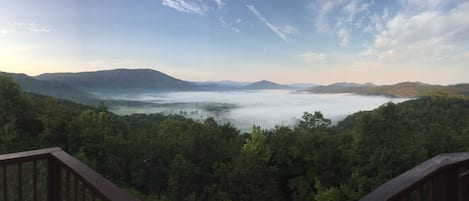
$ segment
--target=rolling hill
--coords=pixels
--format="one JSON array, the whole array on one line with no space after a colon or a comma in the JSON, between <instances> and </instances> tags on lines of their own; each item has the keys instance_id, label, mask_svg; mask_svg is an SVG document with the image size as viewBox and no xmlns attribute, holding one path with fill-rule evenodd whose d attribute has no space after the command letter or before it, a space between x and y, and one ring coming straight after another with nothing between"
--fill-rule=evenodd
<instances>
[{"instance_id":1,"label":"rolling hill","mask_svg":"<svg viewBox=\"0 0 469 201\"><path fill-rule=\"evenodd\" d=\"M461 84L444 86L442 85L435 85L427 84L419 82L403 82L392 85L379 85L381 86L371 85L367 84L358 86L354 85L339 85L335 84L324 86L311 87L303 91L313 93L353 93L363 95L380 95L392 97L419 97L433 93L440 92L458 94L465 95L469 95L469 84Z\"/></svg>"},{"instance_id":2,"label":"rolling hill","mask_svg":"<svg viewBox=\"0 0 469 201\"><path fill-rule=\"evenodd\" d=\"M20 74L8 73L13 79L13 80L19 84L23 91L34 93L47 96L51 96L62 99L84 104L90 104L95 105L93 104L99 103L99 99L93 95L89 93L77 89L69 86L63 83L51 81L38 80L28 76L24 74Z\"/></svg>"},{"instance_id":3,"label":"rolling hill","mask_svg":"<svg viewBox=\"0 0 469 201\"><path fill-rule=\"evenodd\" d=\"M264 80L256 82L250 84L243 87L242 88L242 89L249 90L259 90L276 89L291 89L291 87L290 86L278 84L270 81Z\"/></svg>"},{"instance_id":4,"label":"rolling hill","mask_svg":"<svg viewBox=\"0 0 469 201\"><path fill-rule=\"evenodd\" d=\"M36 79L43 80L60 82L79 89L87 91L102 92L136 92L144 90L164 91L187 90L191 90L197 88L195 84L175 78L161 72L150 69L116 69L114 70L108 70L91 72L69 73L52 73L42 74L35 77Z\"/></svg>"}]
</instances>

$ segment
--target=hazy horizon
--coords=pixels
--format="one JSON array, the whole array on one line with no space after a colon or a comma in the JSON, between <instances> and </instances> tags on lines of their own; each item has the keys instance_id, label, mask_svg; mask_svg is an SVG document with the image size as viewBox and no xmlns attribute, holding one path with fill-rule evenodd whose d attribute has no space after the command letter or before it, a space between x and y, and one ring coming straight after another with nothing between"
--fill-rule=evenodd
<instances>
[{"instance_id":1,"label":"hazy horizon","mask_svg":"<svg viewBox=\"0 0 469 201\"><path fill-rule=\"evenodd\" d=\"M45 72L77 72L123 68L151 68L184 80L199 81L226 80L246 81L269 80L281 83L308 83L327 84L337 82L346 82L390 84L406 81L417 81L434 84L468 83L469 64L469 2L459 0L433 1L417 0L379 1L335 0L331 1L317 0L284 1L276 0L266 2L247 0L234 1L220 0L160 0L140 2L121 0L114 1L108 0L98 1L22 0L2 2L0 9L0 70L35 75Z\"/></svg>"},{"instance_id":2,"label":"hazy horizon","mask_svg":"<svg viewBox=\"0 0 469 201\"><path fill-rule=\"evenodd\" d=\"M279 82L275 80L271 80L259 78L258 80L232 80L219 78L214 80L186 80L156 69L150 68L111 68L107 69L100 69L85 71L68 72L64 71L50 72L44 72L36 74L29 74L22 72L7 72L0 69L0 72L12 73L21 74L25 74L32 77L37 76L42 74L53 73L76 73L89 72L104 71L122 69L132 69L136 70L149 69L161 72L177 79L192 82L221 82L226 81L241 82L245 82L252 83L265 80L274 82L280 84L307 84L328 85L338 83L352 83L363 84L370 83L378 85L390 85L399 83L404 82L421 82L426 84L443 85L464 84L469 83L469 81L465 82L461 82L447 83L446 84L440 83L424 82L420 80L404 80L396 82L381 83L377 83L368 81L358 82L340 80L323 83L315 82L303 82L299 81L287 82Z\"/></svg>"}]
</instances>

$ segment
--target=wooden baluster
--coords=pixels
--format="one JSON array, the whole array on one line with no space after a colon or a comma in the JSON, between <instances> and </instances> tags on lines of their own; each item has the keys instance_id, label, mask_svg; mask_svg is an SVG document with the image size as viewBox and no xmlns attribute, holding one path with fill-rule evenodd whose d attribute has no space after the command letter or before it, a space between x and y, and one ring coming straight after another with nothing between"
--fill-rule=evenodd
<instances>
[{"instance_id":1,"label":"wooden baluster","mask_svg":"<svg viewBox=\"0 0 469 201\"><path fill-rule=\"evenodd\" d=\"M416 197L417 201L422 201L423 199L423 189L422 191L423 187L422 185L421 187L419 187L416 191Z\"/></svg>"},{"instance_id":2,"label":"wooden baluster","mask_svg":"<svg viewBox=\"0 0 469 201\"><path fill-rule=\"evenodd\" d=\"M18 164L18 200L21 201L23 200L23 196L22 189L23 188L22 181L23 180L22 175L22 164L20 161Z\"/></svg>"},{"instance_id":3,"label":"wooden baluster","mask_svg":"<svg viewBox=\"0 0 469 201\"><path fill-rule=\"evenodd\" d=\"M32 166L33 170L33 201L37 201L37 160L34 160L33 163L33 168Z\"/></svg>"},{"instance_id":4,"label":"wooden baluster","mask_svg":"<svg viewBox=\"0 0 469 201\"><path fill-rule=\"evenodd\" d=\"M3 193L4 201L8 201L8 190L7 185L8 187L7 180L7 165L4 165L2 169L3 175L2 174L3 182Z\"/></svg>"},{"instance_id":5,"label":"wooden baluster","mask_svg":"<svg viewBox=\"0 0 469 201\"><path fill-rule=\"evenodd\" d=\"M458 182L458 188L459 194L458 192L459 197L459 201L465 201L465 197L464 193L465 194L463 190L463 181L460 179Z\"/></svg>"},{"instance_id":6,"label":"wooden baluster","mask_svg":"<svg viewBox=\"0 0 469 201\"><path fill-rule=\"evenodd\" d=\"M433 201L433 179L431 179L428 183L428 199L429 201Z\"/></svg>"},{"instance_id":7,"label":"wooden baluster","mask_svg":"<svg viewBox=\"0 0 469 201\"><path fill-rule=\"evenodd\" d=\"M74 174L74 201L78 201L78 191L77 193L78 189L78 179L76 174Z\"/></svg>"},{"instance_id":8,"label":"wooden baluster","mask_svg":"<svg viewBox=\"0 0 469 201\"><path fill-rule=\"evenodd\" d=\"M70 201L70 172L69 170L65 170L66 172L66 200L69 201Z\"/></svg>"},{"instance_id":9,"label":"wooden baluster","mask_svg":"<svg viewBox=\"0 0 469 201\"><path fill-rule=\"evenodd\" d=\"M93 191L92 193L92 201L95 201L96 199L95 193Z\"/></svg>"},{"instance_id":10,"label":"wooden baluster","mask_svg":"<svg viewBox=\"0 0 469 201\"><path fill-rule=\"evenodd\" d=\"M86 188L84 183L82 181L82 200L85 201L86 201Z\"/></svg>"}]
</instances>

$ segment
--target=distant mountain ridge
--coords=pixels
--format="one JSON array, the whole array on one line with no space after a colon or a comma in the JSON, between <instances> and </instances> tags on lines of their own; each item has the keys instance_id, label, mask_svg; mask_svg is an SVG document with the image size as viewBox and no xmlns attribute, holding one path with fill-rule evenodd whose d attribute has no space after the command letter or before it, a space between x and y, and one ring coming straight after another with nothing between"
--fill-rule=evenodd
<instances>
[{"instance_id":1,"label":"distant mountain ridge","mask_svg":"<svg viewBox=\"0 0 469 201\"><path fill-rule=\"evenodd\" d=\"M148 90L157 91L196 91L219 90L248 90L283 89L290 89L291 87L264 80L255 83L231 81L227 80L222 81L204 82L190 82L175 78L162 72L150 69L116 69L114 70L106 70L90 72L68 73L47 73L36 76L35 78L39 80L59 82L76 88L84 91L101 92L136 92Z\"/></svg>"},{"instance_id":2,"label":"distant mountain ridge","mask_svg":"<svg viewBox=\"0 0 469 201\"><path fill-rule=\"evenodd\" d=\"M245 82L235 81L227 80L223 80L221 81L212 81L196 82L197 83L200 85L212 84L221 85L236 87L246 86L247 85L251 84L251 82Z\"/></svg>"},{"instance_id":3,"label":"distant mountain ridge","mask_svg":"<svg viewBox=\"0 0 469 201\"><path fill-rule=\"evenodd\" d=\"M397 84L389 85L371 85L367 83L360 85L353 85L333 84L325 86L318 86L309 88L302 91L312 93L353 93L361 95L379 95L393 97L418 97L438 92L451 93L469 96L469 84L461 84L444 86L442 85L433 85L420 82L402 82Z\"/></svg>"},{"instance_id":4,"label":"distant mountain ridge","mask_svg":"<svg viewBox=\"0 0 469 201\"><path fill-rule=\"evenodd\" d=\"M255 82L245 86L241 89L255 90L259 90L274 89L291 89L291 87L286 85L281 85L270 81L264 80L260 80L262 81Z\"/></svg>"},{"instance_id":5,"label":"distant mountain ridge","mask_svg":"<svg viewBox=\"0 0 469 201\"><path fill-rule=\"evenodd\" d=\"M114 70L107 70L91 72L69 73L48 73L39 75L35 77L35 79L59 82L75 87L79 89L99 91L121 91L144 90L160 90L164 91L177 90L189 90L197 88L193 83L181 80L170 76L161 72L150 69L116 69Z\"/></svg>"},{"instance_id":6,"label":"distant mountain ridge","mask_svg":"<svg viewBox=\"0 0 469 201\"><path fill-rule=\"evenodd\" d=\"M99 99L91 94L77 89L60 82L46 81L38 80L23 74L8 73L12 78L12 79L19 84L23 91L34 93L47 96L51 96L62 99L66 100L84 104L96 104Z\"/></svg>"}]
</instances>

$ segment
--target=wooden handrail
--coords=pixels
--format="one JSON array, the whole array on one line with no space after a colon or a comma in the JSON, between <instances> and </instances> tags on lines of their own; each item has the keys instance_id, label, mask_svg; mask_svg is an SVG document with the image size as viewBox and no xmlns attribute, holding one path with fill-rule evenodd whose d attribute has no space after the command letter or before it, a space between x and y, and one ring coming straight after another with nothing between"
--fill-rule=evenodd
<instances>
[{"instance_id":1,"label":"wooden handrail","mask_svg":"<svg viewBox=\"0 0 469 201\"><path fill-rule=\"evenodd\" d=\"M48 148L29 151L14 153L0 155L0 165L22 162L31 160L44 159L45 159L51 156L49 155L54 152L61 151L63 150L57 147L52 147L54 148Z\"/></svg>"},{"instance_id":2,"label":"wooden handrail","mask_svg":"<svg viewBox=\"0 0 469 201\"><path fill-rule=\"evenodd\" d=\"M105 201L136 201L138 200L109 181L75 158L71 156L58 147L49 148L23 152L0 155L0 167L2 170L1 174L4 181L0 181L2 188L0 192L3 192L3 200L8 200L8 183L11 181L7 181L7 166L17 165L18 187L18 198L22 198L23 194L21 181L23 174L22 164L28 162L32 162L33 166L32 170L33 192L29 192L33 195L33 200L37 200L37 162L42 160L47 162L47 200L56 201L63 200L62 198L66 198L65 200L70 200L71 196L72 186L73 184L74 200L81 196L83 200L89 191L93 201L95 197ZM64 170L65 178L61 178ZM70 182L73 175L74 182ZM63 190L66 190L63 196Z\"/></svg>"},{"instance_id":3,"label":"wooden handrail","mask_svg":"<svg viewBox=\"0 0 469 201\"><path fill-rule=\"evenodd\" d=\"M427 193L433 198L436 191L438 191L438 197L444 200L457 200L458 194L462 193L458 191L458 180L461 167L462 168L467 168L469 164L469 152L462 153L457 153L441 154L430 159L394 178L388 181L361 199L361 201L373 201L380 200L384 201L393 200L404 200L409 197L410 193L417 192L417 197L421 197L423 186L428 183ZM435 185L439 182L435 181L437 177L444 177L444 185ZM436 189L441 186L443 189ZM436 201L441 199L432 199Z\"/></svg>"}]
</instances>

